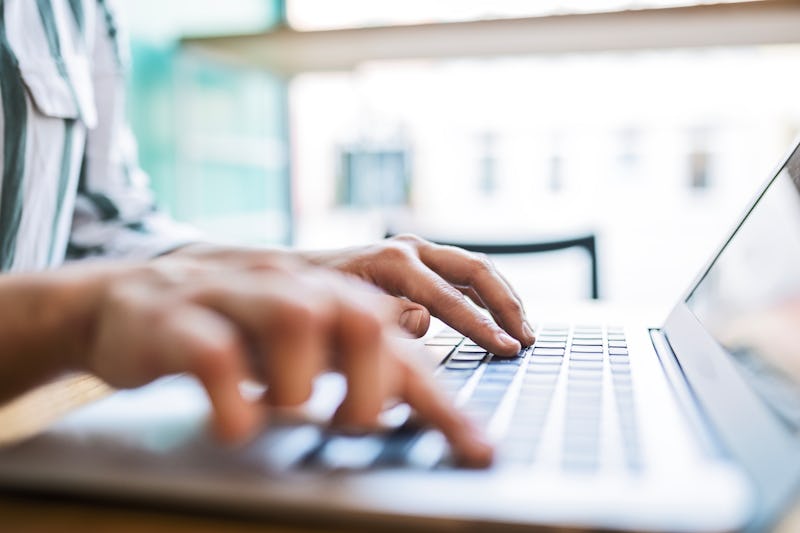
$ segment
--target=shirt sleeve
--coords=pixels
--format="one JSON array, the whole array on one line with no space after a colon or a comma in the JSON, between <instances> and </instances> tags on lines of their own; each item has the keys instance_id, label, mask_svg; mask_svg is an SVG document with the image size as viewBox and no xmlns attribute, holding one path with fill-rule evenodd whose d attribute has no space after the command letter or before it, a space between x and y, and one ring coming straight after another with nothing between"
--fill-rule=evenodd
<instances>
[{"instance_id":1,"label":"shirt sleeve","mask_svg":"<svg viewBox=\"0 0 800 533\"><path fill-rule=\"evenodd\" d=\"M137 147L126 117L125 98L125 80L128 62L127 37L119 26L111 0L98 0L98 12L92 56L92 80L97 111L97 125L88 131L67 254L69 260L98 256L121 259L143 259L160 255L183 245L200 240L199 233L188 226L175 222L156 208L147 176L138 165Z\"/></svg>"}]
</instances>

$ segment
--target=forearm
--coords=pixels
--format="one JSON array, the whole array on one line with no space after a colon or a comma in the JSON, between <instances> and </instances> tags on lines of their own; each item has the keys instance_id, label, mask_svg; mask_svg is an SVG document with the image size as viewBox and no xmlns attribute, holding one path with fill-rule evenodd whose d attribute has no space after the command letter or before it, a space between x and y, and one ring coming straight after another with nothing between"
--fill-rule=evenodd
<instances>
[{"instance_id":1,"label":"forearm","mask_svg":"<svg viewBox=\"0 0 800 533\"><path fill-rule=\"evenodd\" d=\"M65 269L57 272L34 274L0 276L0 403L7 400L66 371L81 368L80 359L90 337L93 319L92 311L100 294L99 288L110 273L103 269L93 269L89 271L74 269Z\"/></svg>"}]
</instances>

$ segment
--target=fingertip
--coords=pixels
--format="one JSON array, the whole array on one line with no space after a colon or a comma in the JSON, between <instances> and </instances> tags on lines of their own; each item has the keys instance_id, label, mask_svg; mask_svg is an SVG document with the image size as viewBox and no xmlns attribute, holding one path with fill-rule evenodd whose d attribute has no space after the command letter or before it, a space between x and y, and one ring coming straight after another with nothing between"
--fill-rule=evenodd
<instances>
[{"instance_id":1,"label":"fingertip","mask_svg":"<svg viewBox=\"0 0 800 533\"><path fill-rule=\"evenodd\" d=\"M495 355L506 356L513 356L519 353L521 349L521 343L506 333L504 332L498 332L495 337L500 349L495 350Z\"/></svg>"},{"instance_id":2,"label":"fingertip","mask_svg":"<svg viewBox=\"0 0 800 533\"><path fill-rule=\"evenodd\" d=\"M465 430L454 444L453 442L455 458L458 463L463 466L473 468L485 468L491 465L494 459L495 448L484 436L482 432L470 423L468 421L465 425Z\"/></svg>"},{"instance_id":3,"label":"fingertip","mask_svg":"<svg viewBox=\"0 0 800 533\"><path fill-rule=\"evenodd\" d=\"M425 309L420 307L418 308L409 309L400 314L400 324L403 329L415 336L420 337L426 333L430 324L430 313Z\"/></svg>"},{"instance_id":4,"label":"fingertip","mask_svg":"<svg viewBox=\"0 0 800 533\"><path fill-rule=\"evenodd\" d=\"M263 427L266 422L267 414L265 410L261 410L255 405L249 405L246 407L223 415L219 413L215 415L213 426L215 436L223 443L230 446L235 446L244 444L252 439L259 428Z\"/></svg>"},{"instance_id":5,"label":"fingertip","mask_svg":"<svg viewBox=\"0 0 800 533\"><path fill-rule=\"evenodd\" d=\"M532 328L527 322L523 322L523 334L525 338L524 341L526 346L532 346L535 342L536 338L533 332Z\"/></svg>"}]
</instances>

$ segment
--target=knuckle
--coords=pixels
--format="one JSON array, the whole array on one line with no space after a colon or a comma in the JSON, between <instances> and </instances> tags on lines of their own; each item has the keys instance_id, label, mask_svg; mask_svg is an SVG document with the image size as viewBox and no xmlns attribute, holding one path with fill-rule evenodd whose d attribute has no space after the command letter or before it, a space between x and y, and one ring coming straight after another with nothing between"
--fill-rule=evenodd
<instances>
[{"instance_id":1,"label":"knuckle","mask_svg":"<svg viewBox=\"0 0 800 533\"><path fill-rule=\"evenodd\" d=\"M405 244L417 246L427 241L418 236L412 233L404 233L396 236L389 240L393 241L405 243Z\"/></svg>"},{"instance_id":2,"label":"knuckle","mask_svg":"<svg viewBox=\"0 0 800 533\"><path fill-rule=\"evenodd\" d=\"M321 321L321 313L314 305L300 301L294 300L286 300L281 303L279 311L276 315L277 327L282 330L295 332L300 331L307 331L318 326Z\"/></svg>"},{"instance_id":3,"label":"knuckle","mask_svg":"<svg viewBox=\"0 0 800 533\"><path fill-rule=\"evenodd\" d=\"M490 258L486 254L478 253L470 254L468 261L468 269L472 277L480 276L493 271L493 264Z\"/></svg>"},{"instance_id":4,"label":"knuckle","mask_svg":"<svg viewBox=\"0 0 800 533\"><path fill-rule=\"evenodd\" d=\"M510 298L507 304L507 310L517 316L520 316L524 314L524 310L520 302L519 303L516 299Z\"/></svg>"},{"instance_id":5,"label":"knuckle","mask_svg":"<svg viewBox=\"0 0 800 533\"><path fill-rule=\"evenodd\" d=\"M240 349L240 343L238 338L232 334L218 334L212 339L208 339L202 344L195 347L195 352L194 356L195 364L195 372L200 376L216 376L223 372L231 366Z\"/></svg>"},{"instance_id":6,"label":"knuckle","mask_svg":"<svg viewBox=\"0 0 800 533\"><path fill-rule=\"evenodd\" d=\"M379 319L373 315L364 311L357 311L352 314L348 330L353 337L352 340L357 341L359 345L370 344L375 344L379 342L383 334L383 326Z\"/></svg>"},{"instance_id":7,"label":"knuckle","mask_svg":"<svg viewBox=\"0 0 800 533\"><path fill-rule=\"evenodd\" d=\"M172 308L166 305L144 304L133 299L123 297L123 299L117 301L117 303L129 309L136 308L137 312L150 331L152 331L164 324L172 324L174 319Z\"/></svg>"},{"instance_id":8,"label":"knuckle","mask_svg":"<svg viewBox=\"0 0 800 533\"><path fill-rule=\"evenodd\" d=\"M378 253L380 258L385 261L393 263L402 263L411 261L413 256L415 255L410 246L400 241L396 241L394 242L387 242L382 245Z\"/></svg>"},{"instance_id":9,"label":"knuckle","mask_svg":"<svg viewBox=\"0 0 800 533\"><path fill-rule=\"evenodd\" d=\"M476 265L481 269L485 270L489 270L493 269L493 262L487 254L483 253L474 253L473 255Z\"/></svg>"}]
</instances>

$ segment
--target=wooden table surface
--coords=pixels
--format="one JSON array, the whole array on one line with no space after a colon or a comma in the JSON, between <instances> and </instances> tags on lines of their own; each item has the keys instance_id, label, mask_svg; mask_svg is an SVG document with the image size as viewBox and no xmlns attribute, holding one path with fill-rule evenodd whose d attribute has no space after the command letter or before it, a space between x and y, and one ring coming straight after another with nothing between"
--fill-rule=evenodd
<instances>
[{"instance_id":1,"label":"wooden table surface","mask_svg":"<svg viewBox=\"0 0 800 533\"><path fill-rule=\"evenodd\" d=\"M301 526L284 523L167 511L141 507L94 503L86 501L28 496L0 493L0 532L47 533L80 531L126 533L144 531L151 533L250 533L254 532L287 533L318 533L343 530L342 528ZM74 408L109 394L112 390L93 377L82 375L66 377L44 386L0 408L0 444L15 442L37 433ZM774 529L773 533L800 533L800 501Z\"/></svg>"}]
</instances>

